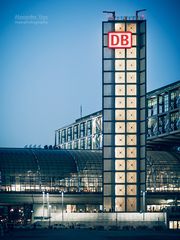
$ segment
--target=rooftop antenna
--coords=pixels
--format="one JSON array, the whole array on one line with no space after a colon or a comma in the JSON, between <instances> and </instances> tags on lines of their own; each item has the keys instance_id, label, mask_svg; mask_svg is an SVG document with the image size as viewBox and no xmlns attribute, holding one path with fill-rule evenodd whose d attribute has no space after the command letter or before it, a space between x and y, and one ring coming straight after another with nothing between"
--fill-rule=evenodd
<instances>
[{"instance_id":1,"label":"rooftop antenna","mask_svg":"<svg viewBox=\"0 0 180 240\"><path fill-rule=\"evenodd\" d=\"M115 11L103 11L103 13L107 13L110 14L108 13L112 14L112 17L107 20L115 20L116 15L115 17Z\"/></svg>"},{"instance_id":2,"label":"rooftop antenna","mask_svg":"<svg viewBox=\"0 0 180 240\"><path fill-rule=\"evenodd\" d=\"M82 105L80 105L80 118L82 118Z\"/></svg>"},{"instance_id":3,"label":"rooftop antenna","mask_svg":"<svg viewBox=\"0 0 180 240\"><path fill-rule=\"evenodd\" d=\"M142 10L137 10L136 13L136 20L138 20L139 16L138 16L140 12L143 12L147 10L145 9L140 9Z\"/></svg>"}]
</instances>

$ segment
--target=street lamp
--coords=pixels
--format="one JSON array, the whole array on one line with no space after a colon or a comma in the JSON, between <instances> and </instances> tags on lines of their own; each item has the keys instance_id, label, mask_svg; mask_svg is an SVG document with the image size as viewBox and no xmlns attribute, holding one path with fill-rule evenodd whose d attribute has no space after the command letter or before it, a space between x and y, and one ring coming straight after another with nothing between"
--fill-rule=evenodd
<instances>
[{"instance_id":1,"label":"street lamp","mask_svg":"<svg viewBox=\"0 0 180 240\"><path fill-rule=\"evenodd\" d=\"M45 193L44 190L42 194L44 195L42 195L43 199L43 221L44 219L44 210L45 198Z\"/></svg>"},{"instance_id":2,"label":"street lamp","mask_svg":"<svg viewBox=\"0 0 180 240\"><path fill-rule=\"evenodd\" d=\"M146 195L146 191L141 191L143 199L142 209L143 215L143 220L144 222L145 217L146 205L145 207L146 203L146 198L145 200Z\"/></svg>"},{"instance_id":3,"label":"street lamp","mask_svg":"<svg viewBox=\"0 0 180 240\"><path fill-rule=\"evenodd\" d=\"M62 223L64 219L63 211L64 205L64 193L65 192L61 191L61 201L62 215Z\"/></svg>"}]
</instances>

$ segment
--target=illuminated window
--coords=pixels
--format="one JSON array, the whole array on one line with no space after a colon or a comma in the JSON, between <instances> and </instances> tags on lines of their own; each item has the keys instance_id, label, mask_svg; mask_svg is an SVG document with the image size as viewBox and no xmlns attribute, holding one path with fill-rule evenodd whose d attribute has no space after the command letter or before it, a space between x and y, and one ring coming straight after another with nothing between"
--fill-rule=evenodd
<instances>
[{"instance_id":1,"label":"illuminated window","mask_svg":"<svg viewBox=\"0 0 180 240\"><path fill-rule=\"evenodd\" d=\"M127 60L127 70L136 70L136 60ZM120 61L120 60L119 59L119 61Z\"/></svg>"},{"instance_id":2,"label":"illuminated window","mask_svg":"<svg viewBox=\"0 0 180 240\"><path fill-rule=\"evenodd\" d=\"M128 198L127 199L127 211L132 211L132 212L137 210L136 203L136 198L134 197L130 197Z\"/></svg>"},{"instance_id":3,"label":"illuminated window","mask_svg":"<svg viewBox=\"0 0 180 240\"><path fill-rule=\"evenodd\" d=\"M125 181L125 173L123 172L116 172L115 175L115 182L118 183L124 183Z\"/></svg>"},{"instance_id":4,"label":"illuminated window","mask_svg":"<svg viewBox=\"0 0 180 240\"><path fill-rule=\"evenodd\" d=\"M125 30L132 32L132 33L136 33L136 23L127 23L127 29Z\"/></svg>"},{"instance_id":5,"label":"illuminated window","mask_svg":"<svg viewBox=\"0 0 180 240\"><path fill-rule=\"evenodd\" d=\"M127 135L127 145L136 145L137 141L136 143L136 135Z\"/></svg>"},{"instance_id":6,"label":"illuminated window","mask_svg":"<svg viewBox=\"0 0 180 240\"><path fill-rule=\"evenodd\" d=\"M115 170L120 171L126 170L125 169L125 160L116 160L115 163Z\"/></svg>"},{"instance_id":7,"label":"illuminated window","mask_svg":"<svg viewBox=\"0 0 180 240\"><path fill-rule=\"evenodd\" d=\"M122 95L124 96L125 94L125 86L123 85L116 85L115 88L115 95L118 95L116 96L120 95L119 96Z\"/></svg>"},{"instance_id":8,"label":"illuminated window","mask_svg":"<svg viewBox=\"0 0 180 240\"><path fill-rule=\"evenodd\" d=\"M125 145L125 136L121 134L122 135L115 135L115 143L116 147L118 145Z\"/></svg>"},{"instance_id":9,"label":"illuminated window","mask_svg":"<svg viewBox=\"0 0 180 240\"><path fill-rule=\"evenodd\" d=\"M137 179L136 178L136 174L137 176L136 172L128 172L127 175L127 182L130 183L136 183Z\"/></svg>"},{"instance_id":10,"label":"illuminated window","mask_svg":"<svg viewBox=\"0 0 180 240\"><path fill-rule=\"evenodd\" d=\"M123 97L116 97L115 100L115 107L118 108L125 108L125 98Z\"/></svg>"},{"instance_id":11,"label":"illuminated window","mask_svg":"<svg viewBox=\"0 0 180 240\"><path fill-rule=\"evenodd\" d=\"M130 158L136 158L137 155L136 152L137 151L135 147L128 147L127 150L127 157Z\"/></svg>"},{"instance_id":12,"label":"illuminated window","mask_svg":"<svg viewBox=\"0 0 180 240\"><path fill-rule=\"evenodd\" d=\"M127 85L127 95L136 95L136 85Z\"/></svg>"},{"instance_id":13,"label":"illuminated window","mask_svg":"<svg viewBox=\"0 0 180 240\"><path fill-rule=\"evenodd\" d=\"M124 120L125 118L125 111L123 110L115 110L115 120L118 120L116 121L120 120Z\"/></svg>"},{"instance_id":14,"label":"illuminated window","mask_svg":"<svg viewBox=\"0 0 180 240\"><path fill-rule=\"evenodd\" d=\"M116 185L115 188L115 195L120 195L118 196L125 195L125 186L123 185Z\"/></svg>"},{"instance_id":15,"label":"illuminated window","mask_svg":"<svg viewBox=\"0 0 180 240\"><path fill-rule=\"evenodd\" d=\"M115 70L125 70L125 60L115 60Z\"/></svg>"},{"instance_id":16,"label":"illuminated window","mask_svg":"<svg viewBox=\"0 0 180 240\"><path fill-rule=\"evenodd\" d=\"M127 110L126 112L127 116L127 120L136 120L136 110Z\"/></svg>"},{"instance_id":17,"label":"illuminated window","mask_svg":"<svg viewBox=\"0 0 180 240\"><path fill-rule=\"evenodd\" d=\"M125 148L123 147L116 147L115 150L115 157L118 158L124 158L125 156Z\"/></svg>"},{"instance_id":18,"label":"illuminated window","mask_svg":"<svg viewBox=\"0 0 180 240\"><path fill-rule=\"evenodd\" d=\"M132 35L132 45L135 46L137 45L137 36L136 35Z\"/></svg>"},{"instance_id":19,"label":"illuminated window","mask_svg":"<svg viewBox=\"0 0 180 240\"><path fill-rule=\"evenodd\" d=\"M136 73L134 72L127 72L127 83L136 83Z\"/></svg>"},{"instance_id":20,"label":"illuminated window","mask_svg":"<svg viewBox=\"0 0 180 240\"><path fill-rule=\"evenodd\" d=\"M115 82L118 83L124 83L125 81L125 73L121 72L116 72L115 75Z\"/></svg>"},{"instance_id":21,"label":"illuminated window","mask_svg":"<svg viewBox=\"0 0 180 240\"><path fill-rule=\"evenodd\" d=\"M115 207L116 211L125 211L125 198L121 197L116 197L115 200Z\"/></svg>"},{"instance_id":22,"label":"illuminated window","mask_svg":"<svg viewBox=\"0 0 180 240\"><path fill-rule=\"evenodd\" d=\"M137 193L137 189L136 185L127 185L127 195L136 195Z\"/></svg>"},{"instance_id":23,"label":"illuminated window","mask_svg":"<svg viewBox=\"0 0 180 240\"><path fill-rule=\"evenodd\" d=\"M125 123L123 122L116 122L115 125L115 132L118 133L124 133L125 131Z\"/></svg>"},{"instance_id":24,"label":"illuminated window","mask_svg":"<svg viewBox=\"0 0 180 240\"><path fill-rule=\"evenodd\" d=\"M115 23L115 31L125 31L125 24L123 23Z\"/></svg>"},{"instance_id":25,"label":"illuminated window","mask_svg":"<svg viewBox=\"0 0 180 240\"><path fill-rule=\"evenodd\" d=\"M137 129L136 123L134 122L127 122L127 132L130 133L136 133Z\"/></svg>"},{"instance_id":26,"label":"illuminated window","mask_svg":"<svg viewBox=\"0 0 180 240\"><path fill-rule=\"evenodd\" d=\"M127 108L136 108L136 98L134 97L127 97Z\"/></svg>"},{"instance_id":27,"label":"illuminated window","mask_svg":"<svg viewBox=\"0 0 180 240\"><path fill-rule=\"evenodd\" d=\"M127 160L127 170L134 170L134 172L137 168L137 164L136 160Z\"/></svg>"},{"instance_id":28,"label":"illuminated window","mask_svg":"<svg viewBox=\"0 0 180 240\"><path fill-rule=\"evenodd\" d=\"M125 58L125 49L115 49L115 58Z\"/></svg>"},{"instance_id":29,"label":"illuminated window","mask_svg":"<svg viewBox=\"0 0 180 240\"><path fill-rule=\"evenodd\" d=\"M136 58L136 56L137 52L136 54L136 49L134 46L133 48L127 49L127 53L126 57L129 58Z\"/></svg>"}]
</instances>

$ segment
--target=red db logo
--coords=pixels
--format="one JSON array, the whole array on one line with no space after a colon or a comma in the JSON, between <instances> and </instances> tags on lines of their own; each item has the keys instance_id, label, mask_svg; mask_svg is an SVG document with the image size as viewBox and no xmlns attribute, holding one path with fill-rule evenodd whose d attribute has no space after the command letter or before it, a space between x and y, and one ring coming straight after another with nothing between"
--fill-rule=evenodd
<instances>
[{"instance_id":1,"label":"red db logo","mask_svg":"<svg viewBox=\"0 0 180 240\"><path fill-rule=\"evenodd\" d=\"M130 32L108 32L108 48L131 48L132 46L132 33Z\"/></svg>"}]
</instances>

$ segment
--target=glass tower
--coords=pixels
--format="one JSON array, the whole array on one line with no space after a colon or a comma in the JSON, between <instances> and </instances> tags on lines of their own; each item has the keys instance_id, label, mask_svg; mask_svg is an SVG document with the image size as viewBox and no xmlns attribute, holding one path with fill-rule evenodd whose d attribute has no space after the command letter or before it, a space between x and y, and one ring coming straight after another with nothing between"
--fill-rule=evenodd
<instances>
[{"instance_id":1,"label":"glass tower","mask_svg":"<svg viewBox=\"0 0 180 240\"><path fill-rule=\"evenodd\" d=\"M105 211L128 212L135 212L145 210L144 196L145 192L146 140L146 20L112 20L103 22L102 27L102 54L103 88L102 92L103 98L103 170L103 203ZM132 47L127 49L123 48L112 49L108 47L108 32L132 32Z\"/></svg>"}]
</instances>

